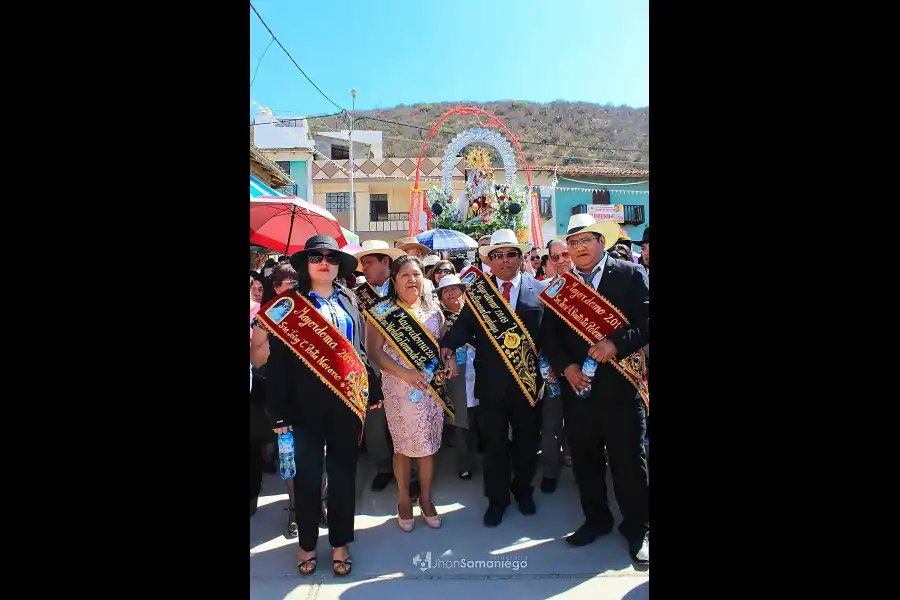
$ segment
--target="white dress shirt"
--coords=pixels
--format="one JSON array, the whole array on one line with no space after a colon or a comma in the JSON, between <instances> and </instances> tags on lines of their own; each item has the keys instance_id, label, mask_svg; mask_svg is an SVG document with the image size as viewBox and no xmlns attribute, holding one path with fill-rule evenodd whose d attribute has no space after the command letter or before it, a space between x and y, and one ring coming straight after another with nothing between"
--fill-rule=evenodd
<instances>
[{"instance_id":1,"label":"white dress shirt","mask_svg":"<svg viewBox=\"0 0 900 600\"><path fill-rule=\"evenodd\" d=\"M605 251L603 256L599 263L593 268L594 276L592 279L592 286L595 291L597 289L602 277L607 261L609 255ZM581 270L576 267L576 273L582 281L584 281Z\"/></svg>"},{"instance_id":2,"label":"white dress shirt","mask_svg":"<svg viewBox=\"0 0 900 600\"><path fill-rule=\"evenodd\" d=\"M510 290L510 301L509 303L512 309L516 310L517 302L522 276L520 271L511 281L512 287ZM503 291L503 283L505 282L498 277L496 277L497 285L502 297Z\"/></svg>"},{"instance_id":3,"label":"white dress shirt","mask_svg":"<svg viewBox=\"0 0 900 600\"><path fill-rule=\"evenodd\" d=\"M479 405L479 400L474 396L475 373L474 363L475 351L470 345L466 345L466 376L465 374L466 385L467 407L474 407Z\"/></svg>"},{"instance_id":4,"label":"white dress shirt","mask_svg":"<svg viewBox=\"0 0 900 600\"><path fill-rule=\"evenodd\" d=\"M384 297L387 295L388 289L390 282L390 277L380 286L372 286L375 291L382 297Z\"/></svg>"}]
</instances>

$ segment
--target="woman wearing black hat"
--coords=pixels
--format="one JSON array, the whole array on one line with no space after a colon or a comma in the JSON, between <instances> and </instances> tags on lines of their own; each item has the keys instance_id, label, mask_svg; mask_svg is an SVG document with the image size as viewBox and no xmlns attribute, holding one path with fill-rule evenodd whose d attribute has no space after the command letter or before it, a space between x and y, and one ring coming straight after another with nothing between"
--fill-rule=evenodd
<instances>
[{"instance_id":1,"label":"woman wearing black hat","mask_svg":"<svg viewBox=\"0 0 900 600\"><path fill-rule=\"evenodd\" d=\"M312 575L316 569L316 547L320 517L320 501L324 445L328 447L327 475L329 483L328 507L329 539L333 549L333 572L339 576L349 575L351 563L348 545L354 538L355 486L358 444L362 429L361 416L333 391L305 360L316 362L315 358L300 359L300 350L305 344L296 345L285 343L272 323L285 321L284 313L276 310L279 304L294 301L297 315L306 310L308 301L331 326L326 331L319 328L313 335L339 334L353 345L356 355L365 363L366 357L361 345L362 327L356 296L340 283L358 266L356 258L339 250L336 241L329 236L317 235L307 239L303 250L290 257L297 274L297 287L281 295L260 310L259 317L272 318L271 322L263 323L269 330L268 382L267 399L269 411L279 434L292 430L294 434L296 469L294 488L299 547L298 570L302 575Z\"/></svg>"}]
</instances>

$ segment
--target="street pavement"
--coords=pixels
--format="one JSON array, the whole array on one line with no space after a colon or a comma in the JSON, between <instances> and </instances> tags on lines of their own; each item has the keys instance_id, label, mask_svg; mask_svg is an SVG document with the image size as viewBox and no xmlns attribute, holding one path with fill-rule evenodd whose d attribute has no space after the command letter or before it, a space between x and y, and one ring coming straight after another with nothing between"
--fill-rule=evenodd
<instances>
[{"instance_id":1,"label":"street pavement","mask_svg":"<svg viewBox=\"0 0 900 600\"><path fill-rule=\"evenodd\" d=\"M480 470L469 482L458 479L451 450L443 447L437 456L434 501L444 521L440 530L428 529L415 506L416 524L412 533L401 532L396 522L396 482L380 493L370 490L375 471L370 456L363 454L358 468L355 540L350 546L354 569L349 577L337 578L332 574L327 529L320 529L317 573L309 577L300 576L296 568L297 540L285 538L288 498L281 476L265 474L258 512L250 520L250 596L252 600L372 600L441 599L542 600L550 598L603 600L608 599L643 600L649 598L649 571L633 569L624 539L615 532L579 549L568 546L563 538L581 525L583 518L572 471L565 467L554 495L540 492L540 467L535 478L536 516L522 516L513 502L498 528L485 528L481 520L486 507ZM614 515L620 519L614 496L611 500Z\"/></svg>"}]
</instances>

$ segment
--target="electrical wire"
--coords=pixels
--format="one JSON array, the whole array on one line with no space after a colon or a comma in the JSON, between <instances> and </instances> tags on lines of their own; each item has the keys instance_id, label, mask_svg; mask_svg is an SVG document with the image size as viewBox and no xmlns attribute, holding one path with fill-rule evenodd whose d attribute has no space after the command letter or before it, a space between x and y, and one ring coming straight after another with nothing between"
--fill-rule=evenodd
<instances>
[{"instance_id":1,"label":"electrical wire","mask_svg":"<svg viewBox=\"0 0 900 600\"><path fill-rule=\"evenodd\" d=\"M258 71L264 57L274 41L274 38L272 38L263 53L261 57L258 57L258 61L252 78L248 87L252 88L253 83L254 83L258 73Z\"/></svg>"},{"instance_id":2,"label":"electrical wire","mask_svg":"<svg viewBox=\"0 0 900 600\"><path fill-rule=\"evenodd\" d=\"M309 77L303 70L290 54L277 37L272 31L251 2L250 3L250 7L275 41L281 48L294 65L316 90L327 100L337 108L343 112L347 111L328 97Z\"/></svg>"}]
</instances>

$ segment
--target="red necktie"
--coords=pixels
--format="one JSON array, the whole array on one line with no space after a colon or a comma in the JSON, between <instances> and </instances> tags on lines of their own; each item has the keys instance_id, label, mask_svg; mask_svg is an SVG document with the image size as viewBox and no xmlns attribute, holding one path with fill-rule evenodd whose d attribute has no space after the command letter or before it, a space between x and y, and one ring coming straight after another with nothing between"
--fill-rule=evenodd
<instances>
[{"instance_id":1,"label":"red necktie","mask_svg":"<svg viewBox=\"0 0 900 600\"><path fill-rule=\"evenodd\" d=\"M510 291L512 287L512 282L503 282L503 290L502 294L507 303L511 304L511 300Z\"/></svg>"}]
</instances>

